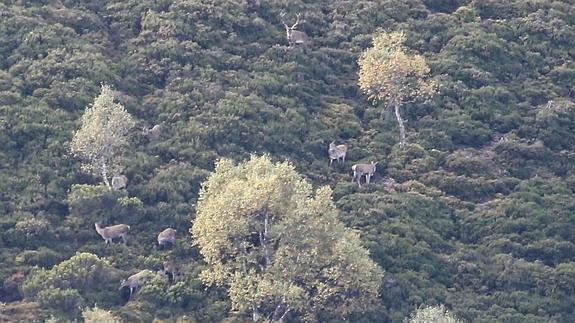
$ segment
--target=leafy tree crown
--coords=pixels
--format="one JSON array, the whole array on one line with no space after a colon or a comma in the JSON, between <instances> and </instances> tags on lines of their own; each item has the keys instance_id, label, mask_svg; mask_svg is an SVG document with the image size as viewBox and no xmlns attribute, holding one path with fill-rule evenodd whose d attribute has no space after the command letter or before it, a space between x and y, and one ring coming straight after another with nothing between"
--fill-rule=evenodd
<instances>
[{"instance_id":1,"label":"leafy tree crown","mask_svg":"<svg viewBox=\"0 0 575 323\"><path fill-rule=\"evenodd\" d=\"M359 87L373 102L382 102L387 105L393 105L408 101L429 98L435 94L437 86L433 81L426 79L431 70L422 56L408 53L404 45L406 38L404 32L397 32L387 33L383 32L376 35L373 40L373 47L369 48L363 52L359 60Z\"/></svg>"},{"instance_id":2,"label":"leafy tree crown","mask_svg":"<svg viewBox=\"0 0 575 323\"><path fill-rule=\"evenodd\" d=\"M114 164L123 147L127 146L127 133L135 125L132 117L120 103L114 102L114 93L111 87L107 85L102 85L101 89L101 93L87 109L82 117L80 129L74 135L71 145L71 150L73 154L84 160L83 168L88 171L98 174L102 171L102 167L112 167L112 171L117 165Z\"/></svg>"}]
</instances>

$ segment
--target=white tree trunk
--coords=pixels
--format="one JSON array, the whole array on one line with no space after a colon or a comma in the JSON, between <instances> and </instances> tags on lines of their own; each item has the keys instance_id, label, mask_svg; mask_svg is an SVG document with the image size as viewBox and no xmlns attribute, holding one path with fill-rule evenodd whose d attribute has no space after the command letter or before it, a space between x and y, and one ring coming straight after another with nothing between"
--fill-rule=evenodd
<instances>
[{"instance_id":1,"label":"white tree trunk","mask_svg":"<svg viewBox=\"0 0 575 323\"><path fill-rule=\"evenodd\" d=\"M106 163L102 163L102 175L104 183L105 183L109 190L112 190L112 186L111 186L109 181L107 177L108 175L108 169Z\"/></svg>"},{"instance_id":2,"label":"white tree trunk","mask_svg":"<svg viewBox=\"0 0 575 323\"><path fill-rule=\"evenodd\" d=\"M400 114L400 107L399 103L395 103L395 107L394 105L395 111L395 115L399 126L400 132L400 140L399 144L401 149L403 149L405 145L405 128L403 122L403 120Z\"/></svg>"}]
</instances>

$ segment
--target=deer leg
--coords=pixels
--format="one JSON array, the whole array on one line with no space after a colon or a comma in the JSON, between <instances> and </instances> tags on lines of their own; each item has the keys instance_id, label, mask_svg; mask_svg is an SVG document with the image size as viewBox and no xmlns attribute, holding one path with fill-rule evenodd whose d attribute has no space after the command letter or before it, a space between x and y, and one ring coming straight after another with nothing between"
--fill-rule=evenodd
<instances>
[{"instance_id":1,"label":"deer leg","mask_svg":"<svg viewBox=\"0 0 575 323\"><path fill-rule=\"evenodd\" d=\"M370 177L371 177L369 173L367 174L366 175L366 184L369 184L370 182Z\"/></svg>"},{"instance_id":2,"label":"deer leg","mask_svg":"<svg viewBox=\"0 0 575 323\"><path fill-rule=\"evenodd\" d=\"M333 159L330 158L330 164L329 164L331 168L333 160Z\"/></svg>"}]
</instances>

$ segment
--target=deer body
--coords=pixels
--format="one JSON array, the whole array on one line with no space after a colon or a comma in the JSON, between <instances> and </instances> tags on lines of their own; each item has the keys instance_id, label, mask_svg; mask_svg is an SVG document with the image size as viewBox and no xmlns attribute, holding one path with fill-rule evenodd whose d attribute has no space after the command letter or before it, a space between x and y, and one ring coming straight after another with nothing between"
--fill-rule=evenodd
<instances>
[{"instance_id":1,"label":"deer body","mask_svg":"<svg viewBox=\"0 0 575 323\"><path fill-rule=\"evenodd\" d=\"M164 261L163 264L163 268L162 272L166 277L167 278L169 283L171 284L175 282L176 281L176 277L179 272L180 268L174 262L168 261Z\"/></svg>"},{"instance_id":2,"label":"deer body","mask_svg":"<svg viewBox=\"0 0 575 323\"><path fill-rule=\"evenodd\" d=\"M114 176L112 179L112 188L115 190L119 190L123 188L125 189L127 186L128 180L126 176L124 175L117 175L119 176Z\"/></svg>"},{"instance_id":3,"label":"deer body","mask_svg":"<svg viewBox=\"0 0 575 323\"><path fill-rule=\"evenodd\" d=\"M125 224L119 224L107 227L102 228L99 223L95 223L96 232L106 241L106 245L112 243L112 239L117 238L122 238L123 243L127 243L127 238L130 226Z\"/></svg>"},{"instance_id":4,"label":"deer body","mask_svg":"<svg viewBox=\"0 0 575 323\"><path fill-rule=\"evenodd\" d=\"M143 130L143 135L148 138L149 141L155 141L159 139L161 135L162 131L162 126L159 124L155 124L150 130L148 127L144 127Z\"/></svg>"},{"instance_id":5,"label":"deer body","mask_svg":"<svg viewBox=\"0 0 575 323\"><path fill-rule=\"evenodd\" d=\"M286 30L287 34L288 44L289 42L290 46L297 45L304 45L308 43L309 42L309 38L307 34L305 32L292 29L288 29L290 30Z\"/></svg>"},{"instance_id":6,"label":"deer body","mask_svg":"<svg viewBox=\"0 0 575 323\"><path fill-rule=\"evenodd\" d=\"M373 176L376 170L376 168L377 162L372 162L369 164L356 164L352 166L353 176L354 180L356 179L359 186L361 187L360 181L362 176L365 175L366 180L366 184L369 184L371 176Z\"/></svg>"},{"instance_id":7,"label":"deer body","mask_svg":"<svg viewBox=\"0 0 575 323\"><path fill-rule=\"evenodd\" d=\"M122 280L119 290L122 290L122 288L129 288L130 292L129 297L130 297L130 299L134 292L135 292L145 284L152 273L150 270L143 270L139 272L130 276L126 279Z\"/></svg>"},{"instance_id":8,"label":"deer body","mask_svg":"<svg viewBox=\"0 0 575 323\"><path fill-rule=\"evenodd\" d=\"M161 232L160 233L157 238L158 243L160 246L164 246L168 244L175 244L176 240L176 230L171 228L167 228Z\"/></svg>"},{"instance_id":9,"label":"deer body","mask_svg":"<svg viewBox=\"0 0 575 323\"><path fill-rule=\"evenodd\" d=\"M328 152L330 159L330 166L331 166L334 159L336 159L339 164L340 157L342 160L345 164L345 159L347 151L347 146L343 144L342 145L338 145L336 146L334 142L331 142L329 146Z\"/></svg>"},{"instance_id":10,"label":"deer body","mask_svg":"<svg viewBox=\"0 0 575 323\"><path fill-rule=\"evenodd\" d=\"M280 13L281 21L285 27L287 39L290 46L297 45L306 45L309 41L309 37L305 32L296 30L297 27L300 22L300 14L297 14L297 19L295 23L291 27L287 25L287 24L283 19L286 13Z\"/></svg>"}]
</instances>

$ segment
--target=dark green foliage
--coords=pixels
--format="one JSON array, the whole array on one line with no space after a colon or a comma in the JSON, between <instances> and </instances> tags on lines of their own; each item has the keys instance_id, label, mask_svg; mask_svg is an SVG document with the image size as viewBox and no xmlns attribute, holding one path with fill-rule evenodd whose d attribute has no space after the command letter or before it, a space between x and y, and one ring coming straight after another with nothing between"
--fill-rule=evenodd
<instances>
[{"instance_id":1,"label":"dark green foliage","mask_svg":"<svg viewBox=\"0 0 575 323\"><path fill-rule=\"evenodd\" d=\"M79 310L87 303L112 304L114 301L100 294L116 284L110 284L110 281L118 277L114 273L113 269L107 261L99 259L97 256L87 253L78 253L73 257L57 265L50 270L40 269L34 270L24 283L22 287L23 292L26 297L36 300L43 306L53 308L72 316L77 315Z\"/></svg>"},{"instance_id":2,"label":"dark green foliage","mask_svg":"<svg viewBox=\"0 0 575 323\"><path fill-rule=\"evenodd\" d=\"M246 320L232 312L224 291L201 285L198 275L204 264L188 233L201 183L208 175L216 158L227 157L240 162L252 153L268 153L276 160L289 160L316 186L329 184L344 221L359 231L372 256L386 272L379 308L369 313L353 313L350 322L400 321L421 305L444 304L460 318L474 322L575 322L575 221L575 107L573 100L575 29L575 6L568 1L416 0L259 1L149 0L97 1L78 0L44 1L18 1L0 3L0 264L0 321L33 321L51 316L79 319L79 306L103 306L129 321L175 320L182 317L199 322ZM357 89L357 58L378 28L406 31L408 48L425 56L441 89L433 102L404 106L409 146L398 150L395 116L369 104ZM98 179L81 172L79 161L70 156L69 144L84 109L99 92L101 82L114 86L118 99L136 120L123 170L129 181L126 190L111 191L96 185ZM181 279L170 286L157 277L132 300L120 308L119 281L140 269L160 270L165 259L182 264ZM279 16L284 10L290 22L299 11L305 21L298 26L312 38L307 48L289 48ZM96 220L105 225L124 223L131 225L129 244L107 246L93 228ZM357 186L350 177L353 163L379 161L372 185ZM330 166L326 150L331 140L349 145L346 163ZM158 250L156 234L168 227L177 228L178 244L170 249ZM159 140L150 142L142 136L141 128L161 123L165 129ZM94 253L84 264L71 259L78 251ZM97 269L80 270L92 263Z\"/></svg>"}]
</instances>

